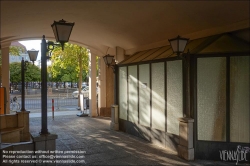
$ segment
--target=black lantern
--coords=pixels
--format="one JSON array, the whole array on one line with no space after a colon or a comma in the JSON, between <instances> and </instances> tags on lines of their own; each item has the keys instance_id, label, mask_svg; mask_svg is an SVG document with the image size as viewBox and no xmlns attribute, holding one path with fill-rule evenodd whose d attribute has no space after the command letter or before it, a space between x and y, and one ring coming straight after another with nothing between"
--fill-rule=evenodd
<instances>
[{"instance_id":1,"label":"black lantern","mask_svg":"<svg viewBox=\"0 0 250 166\"><path fill-rule=\"evenodd\" d=\"M171 46L174 53L175 53L179 56L184 52L186 45L189 39L187 38L183 38L178 35L176 38L170 39L169 40Z\"/></svg>"},{"instance_id":2,"label":"black lantern","mask_svg":"<svg viewBox=\"0 0 250 166\"><path fill-rule=\"evenodd\" d=\"M108 67L111 66L114 58L114 56L112 56L108 54L103 57L105 63Z\"/></svg>"},{"instance_id":3,"label":"black lantern","mask_svg":"<svg viewBox=\"0 0 250 166\"><path fill-rule=\"evenodd\" d=\"M32 61L34 66L34 60L35 62L37 58L37 56L39 51L32 49L27 51L29 55L30 61Z\"/></svg>"},{"instance_id":4,"label":"black lantern","mask_svg":"<svg viewBox=\"0 0 250 166\"><path fill-rule=\"evenodd\" d=\"M73 30L74 23L66 23L66 21L62 19L63 20L57 21L59 22L54 21L54 22L51 26L53 30L54 34L55 37L57 42L61 43L62 47L62 51L64 48L64 43L68 42L69 40L69 38L71 34L72 28Z\"/></svg>"}]
</instances>

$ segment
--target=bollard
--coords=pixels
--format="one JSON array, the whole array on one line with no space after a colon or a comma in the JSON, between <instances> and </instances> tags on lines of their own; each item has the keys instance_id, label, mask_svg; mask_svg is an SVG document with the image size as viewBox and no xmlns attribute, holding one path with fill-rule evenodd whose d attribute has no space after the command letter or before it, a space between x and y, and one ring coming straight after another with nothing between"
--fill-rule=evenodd
<instances>
[{"instance_id":1,"label":"bollard","mask_svg":"<svg viewBox=\"0 0 250 166\"><path fill-rule=\"evenodd\" d=\"M52 117L54 121L54 99L52 99Z\"/></svg>"}]
</instances>

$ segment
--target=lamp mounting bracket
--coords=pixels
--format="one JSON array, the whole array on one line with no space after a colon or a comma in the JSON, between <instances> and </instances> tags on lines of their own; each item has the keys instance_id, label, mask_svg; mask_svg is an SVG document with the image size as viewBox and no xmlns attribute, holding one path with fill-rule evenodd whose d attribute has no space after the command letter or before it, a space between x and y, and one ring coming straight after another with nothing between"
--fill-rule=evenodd
<instances>
[{"instance_id":1,"label":"lamp mounting bracket","mask_svg":"<svg viewBox=\"0 0 250 166\"><path fill-rule=\"evenodd\" d=\"M61 46L61 44L55 43L52 41L48 41L47 44L47 50L48 54L47 59L50 59L51 57L52 51L54 50L55 46Z\"/></svg>"}]
</instances>

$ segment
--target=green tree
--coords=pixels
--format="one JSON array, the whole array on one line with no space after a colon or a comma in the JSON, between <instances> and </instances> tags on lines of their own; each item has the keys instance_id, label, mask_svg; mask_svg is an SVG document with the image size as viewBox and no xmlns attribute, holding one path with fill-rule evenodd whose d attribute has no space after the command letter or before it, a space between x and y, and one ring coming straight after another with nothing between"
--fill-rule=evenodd
<instances>
[{"instance_id":1,"label":"green tree","mask_svg":"<svg viewBox=\"0 0 250 166\"><path fill-rule=\"evenodd\" d=\"M25 82L32 82L39 81L41 76L41 72L39 67L36 66L31 63L28 62L26 71L25 72ZM21 82L21 62L15 62L10 64L10 82L14 84L15 86L16 89L18 87L16 87L19 82Z\"/></svg>"},{"instance_id":2,"label":"green tree","mask_svg":"<svg viewBox=\"0 0 250 166\"><path fill-rule=\"evenodd\" d=\"M78 89L80 93L82 85L82 80L86 80L86 77L88 73L88 63L89 59L88 56L89 52L86 48L73 44L66 43L64 47L64 51L61 50L61 47L56 47L53 52L51 60L52 61L52 65L51 70L53 77L58 78L58 76L60 76L62 81L64 80L71 79L73 80L77 78L79 79L78 82L79 84ZM79 104L81 102L78 102L78 106Z\"/></svg>"},{"instance_id":3,"label":"green tree","mask_svg":"<svg viewBox=\"0 0 250 166\"><path fill-rule=\"evenodd\" d=\"M25 52L25 48L18 46L10 46L9 49L9 53L12 55L16 56L20 56L20 53L24 53Z\"/></svg>"},{"instance_id":4,"label":"green tree","mask_svg":"<svg viewBox=\"0 0 250 166\"><path fill-rule=\"evenodd\" d=\"M21 63L19 62L14 62L10 64L10 82L17 85L20 81L21 83Z\"/></svg>"},{"instance_id":5,"label":"green tree","mask_svg":"<svg viewBox=\"0 0 250 166\"><path fill-rule=\"evenodd\" d=\"M32 64L33 63L28 62L27 68L25 72L25 81L28 82L37 82L41 80L41 71L39 67Z\"/></svg>"}]
</instances>

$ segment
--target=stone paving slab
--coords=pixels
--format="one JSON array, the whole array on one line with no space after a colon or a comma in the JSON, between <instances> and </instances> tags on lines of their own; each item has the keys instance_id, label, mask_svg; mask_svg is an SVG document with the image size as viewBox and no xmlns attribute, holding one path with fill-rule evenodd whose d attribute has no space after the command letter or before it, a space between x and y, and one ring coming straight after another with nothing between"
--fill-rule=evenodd
<instances>
[{"instance_id":1,"label":"stone paving slab","mask_svg":"<svg viewBox=\"0 0 250 166\"><path fill-rule=\"evenodd\" d=\"M222 162L202 160L186 161L178 157L176 152L172 151L169 149L159 147L139 138L120 131L113 131L109 129L110 118L103 118L79 117L75 115L65 115L63 116L57 116L54 120L50 117L48 117L48 129L50 133L58 134L58 138L56 141L56 149L61 151L78 150L86 151L85 158L85 164L70 164L73 165L185 165L201 166L204 165L235 165L235 163ZM35 117L30 118L30 133L38 133L41 129L41 118ZM59 165L71 165L69 164L56 164Z\"/></svg>"}]
</instances>

